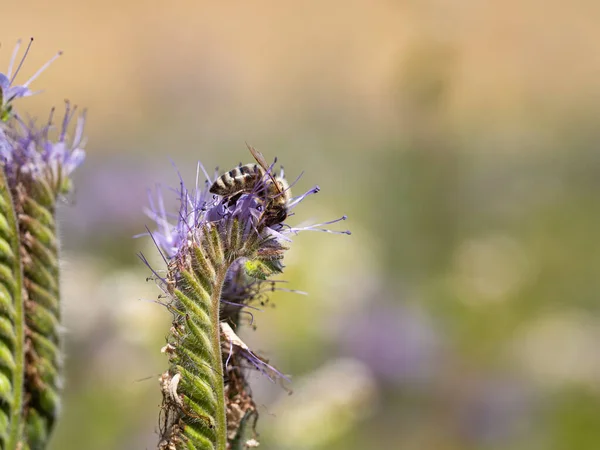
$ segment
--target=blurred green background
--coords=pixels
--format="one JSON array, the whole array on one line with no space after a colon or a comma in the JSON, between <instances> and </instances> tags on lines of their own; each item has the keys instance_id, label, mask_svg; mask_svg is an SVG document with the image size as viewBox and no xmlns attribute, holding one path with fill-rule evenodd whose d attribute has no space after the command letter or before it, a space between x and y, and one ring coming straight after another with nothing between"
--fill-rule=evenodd
<instances>
[{"instance_id":1,"label":"blurred green background","mask_svg":"<svg viewBox=\"0 0 600 450\"><path fill-rule=\"evenodd\" d=\"M160 396L157 378L168 365L161 350L171 315L153 301L159 293L135 253L142 251L159 264L149 239L131 239L151 222L143 215L147 188L178 183L170 158L191 184L197 160L225 169L250 160L245 141L284 164L290 180L305 172L295 189L297 194L319 183L322 193L303 202L290 222L330 220L347 213L352 236L307 233L296 238L286 258L289 287L309 292L307 297L280 292L272 297L276 306L255 314L256 331L246 330L242 337L285 373L293 374L293 395L254 374L250 377L260 412L260 449L581 450L600 448L600 238L600 54L600 3L528 0L499 2L354 0L218 2L198 1L3 1L0 62L5 69L16 38L37 38L21 74L23 81L60 48L66 54L31 86L46 93L18 102L19 111L42 117L65 98L89 108L87 162L76 174L77 190L61 212L66 363L64 411L51 449L155 449Z\"/></svg>"}]
</instances>

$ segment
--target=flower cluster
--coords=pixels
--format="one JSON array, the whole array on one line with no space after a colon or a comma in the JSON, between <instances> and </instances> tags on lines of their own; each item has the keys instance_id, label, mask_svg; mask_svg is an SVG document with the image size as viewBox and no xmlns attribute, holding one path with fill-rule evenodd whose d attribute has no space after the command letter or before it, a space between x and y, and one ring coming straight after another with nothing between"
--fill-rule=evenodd
<instances>
[{"instance_id":1,"label":"flower cluster","mask_svg":"<svg viewBox=\"0 0 600 450\"><path fill-rule=\"evenodd\" d=\"M3 164L6 175L12 186L20 175L27 174L35 179L44 179L56 193L66 193L70 188L69 176L76 168L81 165L85 157L83 131L85 120L85 112L78 117L73 138L69 140L67 131L77 111L77 107L72 107L67 100L64 116L58 129L53 122L54 116L54 108L51 112L48 121L39 127L33 120L26 121L13 110L13 100L35 94L28 87L62 52L58 53L22 85L14 85L15 79L19 72L31 47L32 38L13 75L13 70L20 46L20 42L16 45L6 74L0 73L0 113L2 120L0 127L0 160Z\"/></svg>"},{"instance_id":2,"label":"flower cluster","mask_svg":"<svg viewBox=\"0 0 600 450\"><path fill-rule=\"evenodd\" d=\"M194 187L188 189L179 173L179 188L174 190L179 209L175 215L167 212L161 188L158 185L155 191L148 190L149 207L144 211L156 223L156 229L138 236L150 235L167 264L189 250L187 244L200 233L206 224L226 224L236 219L243 227L242 240L246 241L253 237L260 237L267 248L285 250L292 236L304 231L317 231L338 234L351 234L348 230L338 232L324 227L345 220L346 216L331 221L292 227L286 223L265 224L265 211L264 184L268 182L273 166L272 164L262 180L233 202L227 197L211 194L209 189L219 178L218 169L210 176L202 164L198 162ZM267 267L256 261L250 261L244 257L231 261L221 294L221 319L231 321L238 326L240 312L252 315L249 311L242 309L254 301L264 302L268 292L287 289L276 287L274 281L265 282L266 277L272 273L280 272L283 267L278 259L273 259ZM295 208L306 198L321 191L318 185L297 197L291 198L286 207L291 217ZM145 264L152 270L157 280L161 281L164 287L167 280L151 268L144 256L140 255ZM200 176L204 176L204 181L200 182Z\"/></svg>"},{"instance_id":3,"label":"flower cluster","mask_svg":"<svg viewBox=\"0 0 600 450\"><path fill-rule=\"evenodd\" d=\"M144 256L139 255L152 271L165 296L170 299L166 305L175 317L164 351L170 357L171 369L160 377L163 388L163 413L161 423L161 448L225 448L217 435L226 434L227 447L231 448L242 439L247 425L255 422L258 414L246 381L246 370L257 370L274 380L285 377L265 359L253 352L236 334L243 313L252 318L253 303L265 304L269 292L281 289L276 282L266 280L270 275L282 272L283 268L281 261L292 236L302 231L320 231L349 234L349 231L334 231L323 227L347 218L295 228L283 222L305 198L320 191L316 187L293 199L281 173L276 178L273 174L273 164L268 167L257 158L264 171L255 165L241 166L221 176L217 172L211 177L199 163L194 188L187 189L180 176L180 186L175 191L180 206L177 214L168 214L160 189L154 195L149 191L150 205L146 212L156 223L156 230L149 232L167 267L166 275L152 268ZM217 184L232 186L229 192L219 195L211 194ZM280 195L286 198L284 213L275 214L272 210L276 202L281 207ZM224 411L218 409L219 398L225 398ZM198 394L205 389L211 393ZM202 361L198 353L207 357ZM202 174L205 182L199 182Z\"/></svg>"},{"instance_id":4,"label":"flower cluster","mask_svg":"<svg viewBox=\"0 0 600 450\"><path fill-rule=\"evenodd\" d=\"M219 177L218 171L211 177L202 164L198 162L195 185L191 190L186 187L180 174L180 187L174 191L180 206L177 214L168 214L160 186L153 192L148 190L149 206L145 212L156 224L156 229L150 233L159 250L165 254L167 258L172 258L180 251L191 234L202 228L203 224L227 221L237 217L244 226L244 236L251 232L265 233L282 242L290 242L292 236L304 231L319 231L337 234L350 234L350 231L335 231L323 227L345 220L346 216L327 222L294 227L284 223L277 223L266 226L262 223L265 201L263 197L264 187L273 169L273 164L261 181L246 192L242 193L235 202L230 202L228 198L210 193L210 188ZM318 185L297 197L292 198L287 205L288 212L292 212L305 198L321 191ZM200 183L200 175L205 176L205 181Z\"/></svg>"}]
</instances>

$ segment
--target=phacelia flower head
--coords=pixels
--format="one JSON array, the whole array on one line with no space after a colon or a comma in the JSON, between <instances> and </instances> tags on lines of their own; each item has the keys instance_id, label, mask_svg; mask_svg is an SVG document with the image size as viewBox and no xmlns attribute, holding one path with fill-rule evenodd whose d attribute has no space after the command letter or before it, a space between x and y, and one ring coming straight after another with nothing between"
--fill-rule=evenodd
<instances>
[{"instance_id":1,"label":"phacelia flower head","mask_svg":"<svg viewBox=\"0 0 600 450\"><path fill-rule=\"evenodd\" d=\"M299 196L292 198L290 188L285 181L285 193L273 188L274 181L284 180L283 168L276 178L273 174L274 163L259 171L260 177L249 181L244 178L245 167L241 165L220 176L217 169L211 177L199 161L197 168L194 187L188 190L180 174L180 187L174 190L179 204L179 213L173 214L167 212L160 185L154 192L148 191L149 205L145 212L156 224L156 229L148 232L167 263L179 258L184 258L192 242L200 242L207 225L216 228L226 246L255 246L256 258L248 258L243 251L235 251L232 247L232 257L225 281L222 302L227 311L227 303L241 309L258 296L254 293L263 292L261 282L271 274L281 272L283 268L281 260L292 236L304 231L318 231L339 234L349 234L351 232L331 230L327 226L346 219L346 216L327 222L297 226L291 226L283 221L276 221L270 212L279 196L286 196L284 219L294 215L293 210L306 198L319 192L320 188L316 186ZM231 192L225 195L213 194L215 186L224 182L232 185ZM236 239L229 235L234 222L240 237ZM228 299L226 294L234 292L235 299ZM166 281L155 272L159 280ZM204 182L199 181L201 176L205 178ZM143 261L148 265L147 260L142 256ZM240 297L239 292L247 293Z\"/></svg>"},{"instance_id":2,"label":"phacelia flower head","mask_svg":"<svg viewBox=\"0 0 600 450\"><path fill-rule=\"evenodd\" d=\"M244 167L235 168L220 176L216 170L212 178L199 161L197 168L195 186L191 189L187 189L180 175L180 186L175 191L180 208L177 214L167 213L160 185L154 192L148 191L149 207L145 213L157 224L157 229L151 233L157 246L168 258L172 258L179 252L191 235L208 223L218 224L237 219L243 228L243 235L258 234L266 238L273 239L279 242L290 242L291 236L303 231L320 231L338 234L350 234L350 231L336 231L324 227L346 219L346 216L328 222L291 227L282 220L274 222L268 213L274 202L283 192L272 191L273 179L284 179L283 168L276 178L273 174L273 164L266 168L263 174L251 184L244 185L244 174L239 175L239 179L234 179L235 171ZM294 210L305 198L320 191L320 187L316 186L299 196L291 198L290 191L291 187L286 185L286 194L289 199L285 204L286 216L292 216ZM211 193L216 183L225 177L233 180L234 186L230 195L218 195ZM199 182L201 174L205 177L205 182Z\"/></svg>"},{"instance_id":3,"label":"phacelia flower head","mask_svg":"<svg viewBox=\"0 0 600 450\"><path fill-rule=\"evenodd\" d=\"M5 125L0 138L0 160L3 164L9 181L26 178L33 180L44 181L56 194L63 194L69 192L71 185L70 176L75 169L81 165L85 158L83 132L85 121L85 111L77 117L72 138L69 138L68 130L77 110L66 101L65 112L60 124L57 128L53 121L54 109L47 123L42 126L37 126L34 120L26 122L17 116L13 117L9 126Z\"/></svg>"},{"instance_id":4,"label":"phacelia flower head","mask_svg":"<svg viewBox=\"0 0 600 450\"><path fill-rule=\"evenodd\" d=\"M14 82L29 52L33 39L31 39L23 56L15 69L15 64L20 46L20 40L14 50L6 74L0 73L0 160L10 184L15 187L17 180L43 181L56 194L63 194L69 191L71 186L70 175L85 159L83 132L85 120L85 112L77 117L73 138L69 139L68 130L77 110L67 101L63 119L57 128L54 123L54 110L51 111L49 120L39 127L34 120L26 120L13 111L13 100L35 94L28 87L62 52L58 53L22 85L15 85Z\"/></svg>"},{"instance_id":5,"label":"phacelia flower head","mask_svg":"<svg viewBox=\"0 0 600 450\"><path fill-rule=\"evenodd\" d=\"M288 379L265 359L250 349L236 334L243 312L252 320L252 312L268 302L267 293L281 288L275 281L266 281L269 276L283 271L282 259L292 236L300 232L313 230L349 234L348 231L334 231L323 227L346 218L318 224L294 227L285 223L305 197L320 191L316 187L297 197L293 197L282 170L278 175L273 172L274 163L269 166L260 153L250 148L256 162L236 167L220 175L209 176L203 166L198 164L195 186L189 190L180 178L180 187L174 191L180 204L178 214L168 214L160 189L150 195L150 207L146 212L156 223L157 229L149 233L167 265L166 275L152 268L142 254L141 259L149 266L168 301L166 305L173 314L173 325L164 348L170 360L170 369L161 378L163 397L160 449L178 448L180 444L188 443L195 448L225 448L225 439L230 447L241 439L248 422L257 418L257 409L246 381L245 372L251 369L260 372L273 381ZM224 397L225 407L219 404ZM200 182L201 173L206 180Z\"/></svg>"}]
</instances>

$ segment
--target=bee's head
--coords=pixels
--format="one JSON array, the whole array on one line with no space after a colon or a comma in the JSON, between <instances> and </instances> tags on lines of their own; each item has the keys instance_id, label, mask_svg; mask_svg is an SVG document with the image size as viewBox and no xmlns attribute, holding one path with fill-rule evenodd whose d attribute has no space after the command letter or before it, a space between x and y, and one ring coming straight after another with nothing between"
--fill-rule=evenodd
<instances>
[{"instance_id":1,"label":"bee's head","mask_svg":"<svg viewBox=\"0 0 600 450\"><path fill-rule=\"evenodd\" d=\"M265 226L270 226L278 224L284 222L288 215L287 208L283 205L271 204L265 211L264 220L263 218Z\"/></svg>"}]
</instances>

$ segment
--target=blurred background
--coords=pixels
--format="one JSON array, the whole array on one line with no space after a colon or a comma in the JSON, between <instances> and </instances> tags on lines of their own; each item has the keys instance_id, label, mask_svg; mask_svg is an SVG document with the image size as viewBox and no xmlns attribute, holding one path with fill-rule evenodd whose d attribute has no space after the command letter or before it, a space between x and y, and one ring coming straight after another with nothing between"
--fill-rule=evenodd
<instances>
[{"instance_id":1,"label":"blurred background","mask_svg":"<svg viewBox=\"0 0 600 450\"><path fill-rule=\"evenodd\" d=\"M36 38L19 80L24 81L60 48L65 54L31 86L46 93L19 101L17 109L45 119L50 106L61 107L64 97L89 109L87 162L76 174L76 192L60 212L64 266L63 277L66 354L65 408L51 449L155 449L160 399L158 376L168 365L160 351L171 322L169 313L153 301L159 293L135 253L140 251L161 265L149 238L131 239L152 223L142 214L148 187L177 185L176 167L193 184L196 160L225 169L250 161L245 140L271 158L277 156L292 180L305 171L294 192L299 193L319 183L322 192L304 201L289 222L330 220L347 213L352 236L307 233L296 238L286 258L288 287L309 292L308 297L282 292L273 296L274 307L255 314L256 332L249 328L241 336L292 379L292 393L253 374L251 378L260 413L261 449L535 450L600 449L600 238L600 127L600 3L529 0L499 2L354 0L218 2L137 0L100 2L23 0L1 4L0 67L5 71L16 38ZM175 195L167 192L167 199L174 208Z\"/></svg>"}]
</instances>

